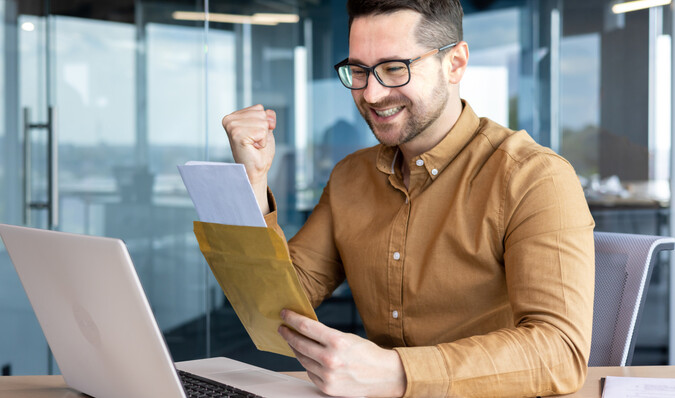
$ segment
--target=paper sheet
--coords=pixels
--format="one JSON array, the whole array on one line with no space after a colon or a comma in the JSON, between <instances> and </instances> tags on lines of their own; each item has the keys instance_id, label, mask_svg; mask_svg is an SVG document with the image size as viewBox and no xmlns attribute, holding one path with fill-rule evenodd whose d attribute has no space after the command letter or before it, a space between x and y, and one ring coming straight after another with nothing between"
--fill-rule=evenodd
<instances>
[{"instance_id":1,"label":"paper sheet","mask_svg":"<svg viewBox=\"0 0 675 398\"><path fill-rule=\"evenodd\" d=\"M195 207L200 220L206 222L234 225L265 227L266 223L258 205L250 183L243 165L230 163L204 162L192 161L178 167L181 176Z\"/></svg>"},{"instance_id":2,"label":"paper sheet","mask_svg":"<svg viewBox=\"0 0 675 398\"><path fill-rule=\"evenodd\" d=\"M605 380L602 398L670 398L675 397L675 378L654 378L632 377L620 377L608 376Z\"/></svg>"}]
</instances>

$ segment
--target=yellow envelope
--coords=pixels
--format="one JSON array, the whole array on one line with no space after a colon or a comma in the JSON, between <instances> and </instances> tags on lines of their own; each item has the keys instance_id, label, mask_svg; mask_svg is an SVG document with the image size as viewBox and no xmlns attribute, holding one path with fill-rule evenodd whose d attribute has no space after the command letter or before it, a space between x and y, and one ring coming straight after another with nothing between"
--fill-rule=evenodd
<instances>
[{"instance_id":1,"label":"yellow envelope","mask_svg":"<svg viewBox=\"0 0 675 398\"><path fill-rule=\"evenodd\" d=\"M200 249L227 298L256 346L259 350L272 352L293 357L293 352L277 331L281 324L280 311L286 308L313 319L317 320L315 313L299 281L282 238L272 228L227 225L194 221L194 232L199 243Z\"/></svg>"}]
</instances>

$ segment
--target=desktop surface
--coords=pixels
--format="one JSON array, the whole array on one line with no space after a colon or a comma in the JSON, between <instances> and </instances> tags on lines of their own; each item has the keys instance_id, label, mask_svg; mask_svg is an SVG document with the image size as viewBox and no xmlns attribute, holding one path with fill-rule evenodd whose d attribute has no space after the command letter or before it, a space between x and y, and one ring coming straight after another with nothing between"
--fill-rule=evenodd
<instances>
[{"instance_id":1,"label":"desktop surface","mask_svg":"<svg viewBox=\"0 0 675 398\"><path fill-rule=\"evenodd\" d=\"M67 387L61 376L0 376L0 397L25 398L82 398L87 396ZM563 396L570 398L597 398L601 397L600 386L600 378L608 376L653 377L662 377L675 378L675 366L635 366L633 367L595 367L589 368L587 380L581 390L573 394ZM289 375L307 380L305 372L288 372Z\"/></svg>"}]
</instances>

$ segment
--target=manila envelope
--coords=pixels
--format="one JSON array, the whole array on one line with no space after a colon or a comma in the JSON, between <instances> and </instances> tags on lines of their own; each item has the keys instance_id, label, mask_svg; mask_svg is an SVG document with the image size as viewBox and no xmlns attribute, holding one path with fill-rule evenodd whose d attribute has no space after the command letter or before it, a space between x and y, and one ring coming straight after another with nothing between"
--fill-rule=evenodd
<instances>
[{"instance_id":1,"label":"manila envelope","mask_svg":"<svg viewBox=\"0 0 675 398\"><path fill-rule=\"evenodd\" d=\"M238 226L194 221L194 231L201 250L215 277L240 320L258 349L294 357L292 350L277 331L282 322L279 314L284 307L317 321L315 313L299 281L283 240L273 229L262 227Z\"/></svg>"}]
</instances>

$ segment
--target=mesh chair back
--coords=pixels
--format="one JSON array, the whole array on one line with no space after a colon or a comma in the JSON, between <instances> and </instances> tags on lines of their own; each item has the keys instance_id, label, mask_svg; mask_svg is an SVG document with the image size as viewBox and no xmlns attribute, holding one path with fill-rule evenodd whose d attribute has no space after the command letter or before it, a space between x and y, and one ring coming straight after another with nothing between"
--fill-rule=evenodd
<instances>
[{"instance_id":1,"label":"mesh chair back","mask_svg":"<svg viewBox=\"0 0 675 398\"><path fill-rule=\"evenodd\" d=\"M631 363L640 315L645 299L648 284L654 264L658 258L657 253L663 250L673 250L675 239L667 237L613 233L595 232L595 249L596 269L593 330L589 366L625 366Z\"/></svg>"}]
</instances>

